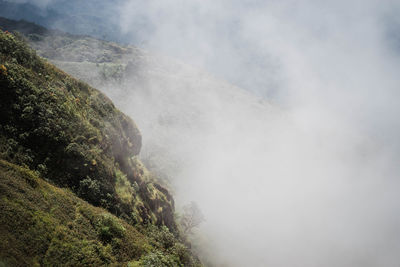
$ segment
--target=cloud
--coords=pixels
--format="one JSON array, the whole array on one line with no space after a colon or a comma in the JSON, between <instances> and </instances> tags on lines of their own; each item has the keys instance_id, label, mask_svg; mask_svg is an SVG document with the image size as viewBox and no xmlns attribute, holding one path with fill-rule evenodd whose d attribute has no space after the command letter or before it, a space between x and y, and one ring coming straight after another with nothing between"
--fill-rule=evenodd
<instances>
[{"instance_id":1,"label":"cloud","mask_svg":"<svg viewBox=\"0 0 400 267\"><path fill-rule=\"evenodd\" d=\"M398 266L400 206L398 194L399 152L399 97L398 52L391 42L400 8L396 1L273 1L185 1L181 0L149 1L132 0L121 6L121 27L145 48L177 58L185 63L165 57L148 55L137 62L138 68L132 75L132 81L123 88L112 88L108 92L118 104L138 122L144 137L143 157L157 157L157 162L174 179L179 203L195 199L208 219L202 230L203 237L209 238L209 250L201 246L199 250L216 264L241 266ZM250 92L221 81L222 78ZM197 69L207 70L211 75Z\"/></svg>"}]
</instances>

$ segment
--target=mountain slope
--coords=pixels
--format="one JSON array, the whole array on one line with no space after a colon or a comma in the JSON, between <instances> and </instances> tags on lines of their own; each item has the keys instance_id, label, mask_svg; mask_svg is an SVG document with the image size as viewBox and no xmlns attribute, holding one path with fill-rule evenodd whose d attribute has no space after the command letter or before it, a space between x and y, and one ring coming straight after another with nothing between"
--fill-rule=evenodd
<instances>
[{"instance_id":1,"label":"mountain slope","mask_svg":"<svg viewBox=\"0 0 400 267\"><path fill-rule=\"evenodd\" d=\"M40 260L40 264L46 264L43 253L49 253L52 243L45 249L26 254L30 247L40 243L38 239L54 240L61 248L61 253L68 253L69 249L76 251L79 260L88 259L87 264L95 264L92 260L107 262L126 262L131 259L138 259L147 252L152 251L162 256L174 255L161 245L145 246L146 240L140 239L138 245L134 239L119 247L118 242L124 242L122 233L127 223L143 230L148 237L153 233L173 232L176 236L169 234L173 244L177 244L187 257L185 264L193 265L196 261L190 253L178 240L179 235L174 217L174 202L168 191L159 185L137 157L141 147L141 134L132 120L116 109L112 102L100 92L84 83L77 81L40 58L17 37L8 33L0 32L0 156L2 162L3 196L2 201L16 217L24 219L26 223L20 223L20 228L6 227L4 235L10 244L2 248L1 256L12 261L19 261L17 255L28 255L26 260L33 262L35 258ZM57 186L67 188L84 200L95 206L102 207L126 222L117 219L104 210L100 212L88 204L84 204L96 214L105 213L95 220L105 220L105 228L89 227L84 234L68 234L64 237L45 236L49 232L46 225L52 229L63 228L68 221L73 221L82 202L72 195L49 185L39 177ZM39 227L38 234L27 235L27 242L16 243L25 227L33 224ZM54 194L59 199L55 202L44 205L47 193ZM111 253L106 245L114 240L115 233L119 240L116 245ZM50 255L48 260L56 260L51 265L62 262L64 256ZM131 241L141 248L134 252L127 248ZM53 215L46 214L48 208L59 209L60 213ZM75 244L73 237L87 241L91 244ZM127 257L117 258L125 249L129 250ZM4 211L1 215L5 226L8 213ZM175 265L184 264L179 257L175 257ZM24 173L32 171L28 179L22 178ZM128 236L136 235L135 231L126 230ZM161 227L151 231L145 230L155 225ZM94 231L100 231L100 236L94 237ZM33 188L29 188L26 182L34 184ZM39 215L38 222L35 218L36 211ZM35 188L36 183L40 185L39 189Z\"/></svg>"}]
</instances>

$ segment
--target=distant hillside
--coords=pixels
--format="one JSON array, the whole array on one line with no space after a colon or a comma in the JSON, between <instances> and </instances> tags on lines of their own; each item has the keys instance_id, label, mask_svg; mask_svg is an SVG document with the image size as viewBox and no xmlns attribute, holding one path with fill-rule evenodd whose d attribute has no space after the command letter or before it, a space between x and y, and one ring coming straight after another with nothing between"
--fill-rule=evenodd
<instances>
[{"instance_id":1,"label":"distant hillside","mask_svg":"<svg viewBox=\"0 0 400 267\"><path fill-rule=\"evenodd\" d=\"M16 32L21 33L32 48L36 51L38 55L49 59L54 64L76 77L81 79L93 86L100 87L110 82L120 82L124 79L126 66L146 57L146 53L138 48L131 46L125 46L112 42L103 41L89 36L69 34L58 30L50 30L34 23L23 20L18 21L0 17L0 29L6 30L10 32Z\"/></svg>"},{"instance_id":2,"label":"distant hillside","mask_svg":"<svg viewBox=\"0 0 400 267\"><path fill-rule=\"evenodd\" d=\"M82 82L76 80L40 58L16 35L0 31L0 144L1 211L0 216L1 225L0 236L1 240L0 263L15 265L47 265L56 266L62 263L70 266L85 265L90 266L118 263L126 266L129 262L135 266L193 266L199 264L188 249L181 243L174 215L174 201L166 189L159 185L137 157L141 147L141 134L133 121L118 110L110 100L97 90Z\"/></svg>"},{"instance_id":3,"label":"distant hillside","mask_svg":"<svg viewBox=\"0 0 400 267\"><path fill-rule=\"evenodd\" d=\"M44 36L47 35L56 34L60 31L53 30L50 30L37 24L23 20L12 20L2 17L0 17L0 27L9 31L17 31L23 34L36 34Z\"/></svg>"},{"instance_id":4,"label":"distant hillside","mask_svg":"<svg viewBox=\"0 0 400 267\"><path fill-rule=\"evenodd\" d=\"M74 35L58 30L51 30L31 22L23 20L13 20L2 17L0 17L0 28L12 32L16 31L23 34L40 56L55 60L79 62L88 61L97 63L110 62L116 62L121 60L125 55L134 53L136 49L133 47L129 47L118 45L116 43L104 41L85 35Z\"/></svg>"}]
</instances>

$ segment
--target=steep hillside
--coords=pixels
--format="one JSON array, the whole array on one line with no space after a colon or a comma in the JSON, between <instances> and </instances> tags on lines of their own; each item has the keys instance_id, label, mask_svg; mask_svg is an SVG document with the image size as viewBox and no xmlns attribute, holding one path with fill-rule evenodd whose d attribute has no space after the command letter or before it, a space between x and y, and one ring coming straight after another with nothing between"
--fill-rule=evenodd
<instances>
[{"instance_id":1,"label":"steep hillside","mask_svg":"<svg viewBox=\"0 0 400 267\"><path fill-rule=\"evenodd\" d=\"M1 261L12 264L21 261L46 265L56 265L67 260L69 265L74 265L78 262L94 265L113 262L125 262L142 259L142 263L151 258L170 261L169 265L194 265L196 261L185 247L179 243L177 228L174 217L174 202L168 191L159 185L137 157L141 147L141 134L132 120L115 108L112 102L100 92L84 83L76 80L40 58L12 33L0 32L0 147L2 190L1 204L6 208L1 214L2 228L2 240L8 240L1 248ZM151 244L151 235L164 234L170 239L165 247L159 239ZM179 254L172 248L177 246L180 250ZM61 190L49 184L68 189ZM133 228L142 229L142 235ZM85 200L88 204L77 198L74 194ZM65 259L71 253L76 256ZM91 205L104 208L95 208Z\"/></svg>"}]
</instances>

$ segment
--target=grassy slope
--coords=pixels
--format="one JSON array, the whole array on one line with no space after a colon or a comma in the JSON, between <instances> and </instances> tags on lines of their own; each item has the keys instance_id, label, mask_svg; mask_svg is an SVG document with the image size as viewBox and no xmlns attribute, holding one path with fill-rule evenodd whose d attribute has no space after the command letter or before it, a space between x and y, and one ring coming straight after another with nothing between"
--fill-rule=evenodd
<instances>
[{"instance_id":1,"label":"grassy slope","mask_svg":"<svg viewBox=\"0 0 400 267\"><path fill-rule=\"evenodd\" d=\"M189 252L170 232L176 233L173 200L168 191L150 179L150 174L136 156L140 152L141 136L133 121L116 109L110 100L98 91L64 73L41 59L20 40L11 34L0 32L0 156L2 160L2 178L4 183L1 204L8 208L8 212L1 212L2 224L7 226L2 232L2 240L8 240L7 245L1 248L1 256L11 262L22 260L32 263L36 260L41 264L56 265L66 260L77 261L91 265L109 262L127 262L142 257L142 263L154 261L151 265L164 261L170 265L193 265L196 261ZM21 179L29 169L55 185L68 188L76 195L94 205L106 209L95 208L75 198L72 194L51 186L39 178L31 179ZM81 206L90 211L83 232L78 232L77 218L86 217L81 212ZM160 234L168 240L167 245L156 242L149 246L147 239ZM28 187L25 182L36 179L39 187ZM143 230L144 239L127 223ZM10 226L6 222L11 213L16 216ZM54 196L52 204L46 198L46 193ZM104 210L107 210L125 221L117 219ZM72 253L77 256L66 259L65 255ZM104 220L105 228L96 226ZM22 237L27 239L23 242L18 242ZM123 237L128 236L129 242Z\"/></svg>"},{"instance_id":2,"label":"grassy slope","mask_svg":"<svg viewBox=\"0 0 400 267\"><path fill-rule=\"evenodd\" d=\"M0 217L0 239L0 256L4 262L13 265L22 265L31 266L38 264L54 266L63 262L73 265L99 265L115 262L128 262L139 258L147 252L151 251L152 247L146 237L124 221L108 213L103 209L93 207L86 202L76 197L72 192L53 186L41 179L31 171L0 159L0 206L2 211ZM107 233L106 227L110 228Z\"/></svg>"}]
</instances>

